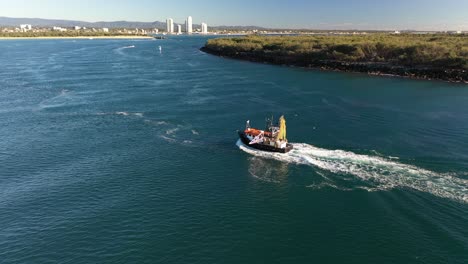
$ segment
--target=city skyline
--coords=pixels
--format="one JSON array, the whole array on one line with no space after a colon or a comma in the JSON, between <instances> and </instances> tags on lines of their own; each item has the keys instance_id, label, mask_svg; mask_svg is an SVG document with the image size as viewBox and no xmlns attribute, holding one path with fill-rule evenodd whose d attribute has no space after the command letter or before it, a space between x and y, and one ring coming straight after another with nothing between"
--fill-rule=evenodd
<instances>
[{"instance_id":1,"label":"city skyline","mask_svg":"<svg viewBox=\"0 0 468 264\"><path fill-rule=\"evenodd\" d=\"M292 0L287 2L283 1L253 1L239 0L232 6L214 5L214 1L208 0L194 2L185 0L178 1L176 5L168 5L161 1L151 1L147 0L133 1L124 0L116 1L103 0L96 3L92 1L68 2L53 0L38 1L26 0L17 3L9 1L0 0L0 16L13 17L78 20L93 22L98 21L139 21L143 22L164 21L168 17L172 17L177 24L184 24L189 14L195 18L194 24L200 24L205 21L209 21L212 26L254 26L270 28L307 29L359 29L363 30L380 29L384 30L401 29L430 30L468 30L468 19L465 14L468 9L468 2L452 0L442 1L428 1L416 0L409 2L398 0L382 3L378 3L368 0L349 1L331 0L326 2L318 1ZM186 25L184 31L188 30Z\"/></svg>"},{"instance_id":2,"label":"city skyline","mask_svg":"<svg viewBox=\"0 0 468 264\"><path fill-rule=\"evenodd\" d=\"M185 27L184 26L184 31L182 31L182 24L178 23L174 23L174 20L171 18L167 18L166 21L166 33L173 34L173 33L182 34L182 32L184 32L188 34L192 34L193 32L193 24L192 17L188 16L184 23ZM200 27L200 31L203 35L208 33L208 27L207 23L202 22ZM177 32L175 32L175 28L177 28Z\"/></svg>"}]
</instances>

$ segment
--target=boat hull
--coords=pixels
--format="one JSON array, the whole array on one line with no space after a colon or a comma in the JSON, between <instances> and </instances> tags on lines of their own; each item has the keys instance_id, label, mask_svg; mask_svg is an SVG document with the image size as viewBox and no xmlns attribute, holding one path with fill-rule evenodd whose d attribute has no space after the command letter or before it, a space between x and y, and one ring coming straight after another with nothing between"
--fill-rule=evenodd
<instances>
[{"instance_id":1,"label":"boat hull","mask_svg":"<svg viewBox=\"0 0 468 264\"><path fill-rule=\"evenodd\" d=\"M273 146L260 144L249 144L250 142L246 135L243 131L238 131L239 136L241 140L246 146L250 147L264 151L273 152L286 153L293 149L293 147L292 145L288 143L285 148L278 148Z\"/></svg>"}]
</instances>

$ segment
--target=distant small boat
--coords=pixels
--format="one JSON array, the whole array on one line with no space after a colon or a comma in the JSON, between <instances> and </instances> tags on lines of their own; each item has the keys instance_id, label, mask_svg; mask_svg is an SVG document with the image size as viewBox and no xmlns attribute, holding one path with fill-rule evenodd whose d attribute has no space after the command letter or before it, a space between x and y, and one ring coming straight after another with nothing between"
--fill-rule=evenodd
<instances>
[{"instance_id":1,"label":"distant small boat","mask_svg":"<svg viewBox=\"0 0 468 264\"><path fill-rule=\"evenodd\" d=\"M159 46L159 52L162 53L162 48L163 47Z\"/></svg>"},{"instance_id":2,"label":"distant small boat","mask_svg":"<svg viewBox=\"0 0 468 264\"><path fill-rule=\"evenodd\" d=\"M267 118L267 126L265 131L258 129L250 127L250 121L247 121L245 131L238 131L239 136L242 142L246 145L253 148L265 151L274 152L286 153L293 149L293 145L288 143L286 136L286 121L283 115L279 119L279 125L273 125L272 120Z\"/></svg>"},{"instance_id":3,"label":"distant small boat","mask_svg":"<svg viewBox=\"0 0 468 264\"><path fill-rule=\"evenodd\" d=\"M162 36L154 36L155 39L166 39L166 37Z\"/></svg>"}]
</instances>

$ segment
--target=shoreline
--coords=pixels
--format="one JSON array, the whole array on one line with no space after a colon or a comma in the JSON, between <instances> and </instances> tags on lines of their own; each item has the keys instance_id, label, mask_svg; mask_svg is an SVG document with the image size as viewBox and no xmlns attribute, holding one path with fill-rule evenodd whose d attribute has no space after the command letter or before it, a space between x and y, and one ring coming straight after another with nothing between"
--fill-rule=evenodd
<instances>
[{"instance_id":1,"label":"shoreline","mask_svg":"<svg viewBox=\"0 0 468 264\"><path fill-rule=\"evenodd\" d=\"M36 39L40 40L49 39L153 39L153 37L151 36L142 36L126 35L123 35L119 36L51 36L31 37L0 37L0 40L23 40Z\"/></svg>"},{"instance_id":2,"label":"shoreline","mask_svg":"<svg viewBox=\"0 0 468 264\"><path fill-rule=\"evenodd\" d=\"M435 81L442 81L461 84L468 84L468 78L464 78L459 76L448 76L448 70L441 69L437 69L437 73L434 75L434 69L420 69L416 67L412 68L408 67L402 67L389 64L388 65L369 62L363 63L354 63L343 61L322 61L316 64L311 64L305 65L293 61L278 63L278 62L267 57L258 58L247 53L239 53L235 55L222 54L222 52L211 50L205 46L199 49L203 52L219 57L265 64L290 67L296 67L306 69L333 72L341 72L366 74L369 76L374 76L400 78L405 78L409 79ZM467 73L462 74L466 77Z\"/></svg>"}]
</instances>

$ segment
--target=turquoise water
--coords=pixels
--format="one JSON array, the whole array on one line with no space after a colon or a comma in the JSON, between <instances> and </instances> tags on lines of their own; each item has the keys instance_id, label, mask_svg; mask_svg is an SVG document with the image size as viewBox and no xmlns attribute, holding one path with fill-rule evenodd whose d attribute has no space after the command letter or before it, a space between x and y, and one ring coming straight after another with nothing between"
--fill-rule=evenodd
<instances>
[{"instance_id":1,"label":"turquoise water","mask_svg":"<svg viewBox=\"0 0 468 264\"><path fill-rule=\"evenodd\" d=\"M432 263L468 263L468 90L466 85L289 68L219 58L198 51L207 39L200 37L172 37L166 40L10 40L0 42L0 263ZM264 117L286 115L289 139L296 148L287 155L262 153L238 144L236 130L242 129L249 118L253 126L264 127Z\"/></svg>"}]
</instances>

